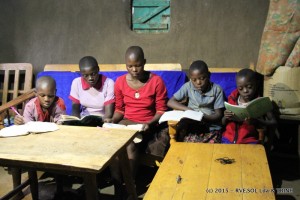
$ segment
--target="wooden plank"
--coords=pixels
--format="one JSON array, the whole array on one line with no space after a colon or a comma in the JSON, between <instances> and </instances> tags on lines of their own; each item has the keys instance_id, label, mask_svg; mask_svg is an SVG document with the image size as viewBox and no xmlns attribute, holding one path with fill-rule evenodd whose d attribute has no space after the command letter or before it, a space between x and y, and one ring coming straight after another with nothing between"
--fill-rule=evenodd
<instances>
[{"instance_id":1,"label":"wooden plank","mask_svg":"<svg viewBox=\"0 0 300 200\"><path fill-rule=\"evenodd\" d=\"M6 70L4 73L4 80L3 87L2 100L2 104L5 104L7 101L8 96L8 92L6 91L8 91L9 75L9 70Z\"/></svg>"},{"instance_id":2,"label":"wooden plank","mask_svg":"<svg viewBox=\"0 0 300 200\"><path fill-rule=\"evenodd\" d=\"M172 145L164 159L149 188L143 200L159 200L163 199L166 200L173 199L173 196L176 192L177 188L180 184L177 183L177 179L178 175L181 175L188 153L189 155L188 149L186 143L177 142Z\"/></svg>"},{"instance_id":3,"label":"wooden plank","mask_svg":"<svg viewBox=\"0 0 300 200\"><path fill-rule=\"evenodd\" d=\"M272 189L272 183L267 161L263 147L259 145L239 145L217 144L199 144L177 142L172 144L168 152L152 182L145 196L145 199L162 199L166 200L193 199L204 199L208 200L213 199L231 200L254 199L274 199L274 195L271 191L267 194L261 190L256 192L250 189ZM234 159L234 162L230 164L223 164L215 159L223 158ZM180 183L174 181L179 174L182 179Z\"/></svg>"},{"instance_id":4,"label":"wooden plank","mask_svg":"<svg viewBox=\"0 0 300 200\"><path fill-rule=\"evenodd\" d=\"M35 89L32 89L27 92L10 101L5 104L2 104L0 107L0 113L1 113L6 110L10 108L11 106L15 106L20 104L35 96Z\"/></svg>"},{"instance_id":5,"label":"wooden plank","mask_svg":"<svg viewBox=\"0 0 300 200\"><path fill-rule=\"evenodd\" d=\"M242 199L242 194L236 193L235 189L242 186L241 174L242 166L241 160L242 161L240 149L240 145L215 144L214 149L213 156L211 162L212 162L210 170L208 189L211 190L207 194L207 200L213 199L232 200ZM234 159L235 162L231 164L222 164L215 159L226 158L226 157L230 159Z\"/></svg>"},{"instance_id":6,"label":"wooden plank","mask_svg":"<svg viewBox=\"0 0 300 200\"><path fill-rule=\"evenodd\" d=\"M137 18L133 18L133 23L144 23L151 19L153 17L157 15L165 10L170 7L169 5L167 6L160 6L151 10L152 11L142 16Z\"/></svg>"},{"instance_id":7,"label":"wooden plank","mask_svg":"<svg viewBox=\"0 0 300 200\"><path fill-rule=\"evenodd\" d=\"M241 70L242 69L244 68L218 68L210 67L209 70L211 73L219 73L219 72L221 73L224 72L222 73L227 72L237 72Z\"/></svg>"},{"instance_id":8,"label":"wooden plank","mask_svg":"<svg viewBox=\"0 0 300 200\"><path fill-rule=\"evenodd\" d=\"M65 126L61 125L57 131L38 134L32 134L21 137L0 138L0 162L5 165L25 166L43 170L54 170L80 172L86 172L97 173L111 162L114 157L136 136L136 131L132 130L109 129L94 127Z\"/></svg>"},{"instance_id":9,"label":"wooden plank","mask_svg":"<svg viewBox=\"0 0 300 200\"><path fill-rule=\"evenodd\" d=\"M274 200L275 198L272 184L271 177L264 147L261 145L243 145L241 149L241 155L248 155L242 157L242 189L246 189L243 193L243 200L250 200L254 199L259 200Z\"/></svg>"},{"instance_id":10,"label":"wooden plank","mask_svg":"<svg viewBox=\"0 0 300 200\"><path fill-rule=\"evenodd\" d=\"M141 7L139 6L143 7L160 6L165 6L170 5L170 0L133 0L133 6L136 7Z\"/></svg>"},{"instance_id":11,"label":"wooden plank","mask_svg":"<svg viewBox=\"0 0 300 200\"><path fill-rule=\"evenodd\" d=\"M180 64L178 63L160 63L154 64L150 63L152 64L146 64L144 69L146 70L159 71L164 71L162 70L169 71L181 71L182 69ZM74 72L79 71L79 68L78 64L48 64L44 66L44 71L67 71ZM100 70L101 71L127 71L126 66L125 64L99 64Z\"/></svg>"},{"instance_id":12,"label":"wooden plank","mask_svg":"<svg viewBox=\"0 0 300 200\"><path fill-rule=\"evenodd\" d=\"M168 24L147 24L149 23L145 24L138 24L134 23L133 25L133 29L137 30L141 29L140 30L146 29L147 30L167 30L168 28Z\"/></svg>"},{"instance_id":13,"label":"wooden plank","mask_svg":"<svg viewBox=\"0 0 300 200\"><path fill-rule=\"evenodd\" d=\"M177 185L177 190L172 199L176 200L183 199L206 199L207 194L207 190L209 182L208 182L210 175L210 171L212 163L212 158L214 150L214 145L209 144L192 143L194 144L185 145L188 153L186 158L182 165L184 165L181 174L182 179L181 183Z\"/></svg>"},{"instance_id":14,"label":"wooden plank","mask_svg":"<svg viewBox=\"0 0 300 200\"><path fill-rule=\"evenodd\" d=\"M19 84L20 72L17 68L15 71L14 82L13 98L13 99L17 97L18 96Z\"/></svg>"}]
</instances>

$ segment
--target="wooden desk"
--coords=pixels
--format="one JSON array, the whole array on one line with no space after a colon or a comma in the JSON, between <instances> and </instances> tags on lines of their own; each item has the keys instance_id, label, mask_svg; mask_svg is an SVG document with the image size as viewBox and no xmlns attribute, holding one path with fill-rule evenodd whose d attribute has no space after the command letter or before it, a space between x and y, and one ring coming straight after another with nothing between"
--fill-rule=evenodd
<instances>
[{"instance_id":1,"label":"wooden desk","mask_svg":"<svg viewBox=\"0 0 300 200\"><path fill-rule=\"evenodd\" d=\"M255 200L262 199L275 199L274 191L263 191L263 189L273 189L269 168L264 148L260 145L216 144L186 143L178 142L172 144L151 184L145 196L144 200L157 200L161 199L168 200L182 199L189 200L220 199L224 200L247 199ZM215 160L224 157L235 159L235 163L223 165ZM178 183L178 175L183 179Z\"/></svg>"},{"instance_id":2,"label":"wooden desk","mask_svg":"<svg viewBox=\"0 0 300 200\"><path fill-rule=\"evenodd\" d=\"M52 132L37 134L31 134L26 136L6 138L0 138L0 165L17 167L45 171L74 175L83 177L86 190L86 199L90 200L94 200L98 198L98 191L96 178L96 174L102 171L105 167L109 165L116 156L120 157L122 163L122 171L128 192L137 200L137 197L129 169L129 164L126 149L127 144L135 137L135 131L130 130L108 129L92 127L64 126L59 126L60 130Z\"/></svg>"}]
</instances>

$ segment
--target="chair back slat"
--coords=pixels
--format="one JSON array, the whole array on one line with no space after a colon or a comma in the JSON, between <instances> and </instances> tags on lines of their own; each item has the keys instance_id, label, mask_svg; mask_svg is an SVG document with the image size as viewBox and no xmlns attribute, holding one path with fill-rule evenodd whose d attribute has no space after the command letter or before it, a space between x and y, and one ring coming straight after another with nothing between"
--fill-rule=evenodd
<instances>
[{"instance_id":1,"label":"chair back slat","mask_svg":"<svg viewBox=\"0 0 300 200\"><path fill-rule=\"evenodd\" d=\"M15 115L8 109L12 106L18 106L19 109L22 110L25 108L23 103L34 96L34 90L32 90L33 66L29 63L0 63L0 121L0 129L3 128L4 122L4 118L9 119L8 115ZM22 104L19 106L17 105Z\"/></svg>"},{"instance_id":2,"label":"chair back slat","mask_svg":"<svg viewBox=\"0 0 300 200\"><path fill-rule=\"evenodd\" d=\"M15 99L19 94L19 84L20 72L17 68L17 70L15 70L14 83L13 95L13 99Z\"/></svg>"}]
</instances>

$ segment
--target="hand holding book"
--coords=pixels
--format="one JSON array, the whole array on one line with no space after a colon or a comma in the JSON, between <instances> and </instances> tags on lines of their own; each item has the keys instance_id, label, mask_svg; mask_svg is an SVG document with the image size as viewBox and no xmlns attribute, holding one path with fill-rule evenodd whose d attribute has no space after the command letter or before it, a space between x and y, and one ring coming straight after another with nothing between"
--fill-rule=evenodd
<instances>
[{"instance_id":1,"label":"hand holding book","mask_svg":"<svg viewBox=\"0 0 300 200\"><path fill-rule=\"evenodd\" d=\"M251 118L257 118L262 116L268 112L272 110L273 106L272 105L271 99L270 101L269 97L259 97L249 102L247 106L233 105L226 102L223 104L225 104L225 108L233 113L234 113L234 119L235 117L237 121L239 121ZM226 116L226 111L225 113L225 118Z\"/></svg>"}]
</instances>

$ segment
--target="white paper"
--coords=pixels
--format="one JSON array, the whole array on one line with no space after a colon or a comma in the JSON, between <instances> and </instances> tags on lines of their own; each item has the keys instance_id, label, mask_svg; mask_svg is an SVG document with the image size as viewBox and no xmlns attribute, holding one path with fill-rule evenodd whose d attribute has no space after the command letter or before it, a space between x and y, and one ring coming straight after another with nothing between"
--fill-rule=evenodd
<instances>
[{"instance_id":1,"label":"white paper","mask_svg":"<svg viewBox=\"0 0 300 200\"><path fill-rule=\"evenodd\" d=\"M121 129L126 129L131 130L142 131L143 125L141 124L137 124L127 125L126 127L126 125L110 123L105 123L101 126L104 128ZM143 138L142 134L138 133L140 134L137 134L133 141L135 143L139 143L141 142Z\"/></svg>"},{"instance_id":2,"label":"white paper","mask_svg":"<svg viewBox=\"0 0 300 200\"><path fill-rule=\"evenodd\" d=\"M55 123L47 122L28 122L28 123L21 125L13 125L9 127L6 127L0 130L0 137L12 137L17 136L26 135L30 133L38 133L49 132L54 131L59 129L59 128Z\"/></svg>"},{"instance_id":3,"label":"white paper","mask_svg":"<svg viewBox=\"0 0 300 200\"><path fill-rule=\"evenodd\" d=\"M173 110L175 111L168 111L163 114L159 120L159 124L160 123L167 121L179 121L183 118L187 118L199 121L201 121L203 117L203 113L200 111L195 111L191 110L181 111Z\"/></svg>"},{"instance_id":4,"label":"white paper","mask_svg":"<svg viewBox=\"0 0 300 200\"><path fill-rule=\"evenodd\" d=\"M141 131L143 126L142 124L138 124L126 125L128 126L120 124L109 123L105 123L101 126L104 128L114 128L127 129Z\"/></svg>"}]
</instances>

